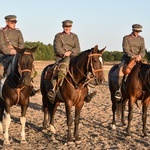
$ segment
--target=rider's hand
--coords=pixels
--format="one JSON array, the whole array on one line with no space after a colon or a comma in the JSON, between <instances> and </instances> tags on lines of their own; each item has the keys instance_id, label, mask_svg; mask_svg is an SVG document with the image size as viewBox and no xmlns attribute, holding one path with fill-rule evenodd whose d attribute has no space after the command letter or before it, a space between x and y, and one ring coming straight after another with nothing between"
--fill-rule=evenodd
<instances>
[{"instance_id":1,"label":"rider's hand","mask_svg":"<svg viewBox=\"0 0 150 150\"><path fill-rule=\"evenodd\" d=\"M142 58L141 55L137 55L136 57L136 61L141 61Z\"/></svg>"},{"instance_id":2,"label":"rider's hand","mask_svg":"<svg viewBox=\"0 0 150 150\"><path fill-rule=\"evenodd\" d=\"M16 50L13 48L11 49L10 50L10 55L15 55L16 54Z\"/></svg>"},{"instance_id":3,"label":"rider's hand","mask_svg":"<svg viewBox=\"0 0 150 150\"><path fill-rule=\"evenodd\" d=\"M66 51L64 55L65 56L70 56L72 52L70 51Z\"/></svg>"}]
</instances>

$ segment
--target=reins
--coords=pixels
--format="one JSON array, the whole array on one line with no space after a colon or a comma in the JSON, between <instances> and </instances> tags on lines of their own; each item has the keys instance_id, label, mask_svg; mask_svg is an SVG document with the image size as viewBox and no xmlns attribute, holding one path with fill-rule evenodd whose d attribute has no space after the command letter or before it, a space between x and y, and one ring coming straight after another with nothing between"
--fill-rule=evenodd
<instances>
[{"instance_id":1,"label":"reins","mask_svg":"<svg viewBox=\"0 0 150 150\"><path fill-rule=\"evenodd\" d=\"M91 77L90 75L90 78L81 71L77 65L76 67L77 69L83 76L84 77L86 78L84 83L83 83L81 88L79 89L83 89L85 85L86 85L90 82L92 81L95 76L95 73L98 72L102 71L104 69L94 69L92 61L92 57L94 56L98 56L101 57L102 55L103 54L93 53L94 54L89 54L88 56L88 60L87 67L86 67L88 71L89 65L90 64L92 72L91 71L92 75ZM78 84L75 80L71 72L68 70L68 72L73 82L77 85ZM68 77L65 77L66 81L68 82L71 87L75 89L74 85L66 78Z\"/></svg>"}]
</instances>

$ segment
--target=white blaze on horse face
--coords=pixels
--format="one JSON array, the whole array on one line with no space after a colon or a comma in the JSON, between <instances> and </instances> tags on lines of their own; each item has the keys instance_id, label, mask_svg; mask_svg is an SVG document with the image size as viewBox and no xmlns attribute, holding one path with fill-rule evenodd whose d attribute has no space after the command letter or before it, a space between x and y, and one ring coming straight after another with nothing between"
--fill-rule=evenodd
<instances>
[{"instance_id":1,"label":"white blaze on horse face","mask_svg":"<svg viewBox=\"0 0 150 150\"><path fill-rule=\"evenodd\" d=\"M103 62L102 57L99 57L99 60L103 66Z\"/></svg>"}]
</instances>

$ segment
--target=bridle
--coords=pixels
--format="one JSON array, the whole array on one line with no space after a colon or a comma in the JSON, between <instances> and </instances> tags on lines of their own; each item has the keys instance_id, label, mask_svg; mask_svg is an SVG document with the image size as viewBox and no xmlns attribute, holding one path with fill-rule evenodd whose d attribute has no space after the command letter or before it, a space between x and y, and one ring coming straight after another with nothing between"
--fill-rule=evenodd
<instances>
[{"instance_id":1,"label":"bridle","mask_svg":"<svg viewBox=\"0 0 150 150\"><path fill-rule=\"evenodd\" d=\"M98 69L94 69L92 61L92 57L97 56L101 57L102 55L103 54L94 53L90 54L88 56L87 71L89 68L89 66L91 66L91 70L93 70L91 72L94 78L96 75L95 73L98 72L102 72L104 70L102 68ZM91 65L89 65L89 64L90 64Z\"/></svg>"},{"instance_id":2,"label":"bridle","mask_svg":"<svg viewBox=\"0 0 150 150\"><path fill-rule=\"evenodd\" d=\"M18 71L21 77L23 72L28 72L32 73L32 69L21 69L21 66L18 62ZM31 55L33 53L29 52L24 52L24 55Z\"/></svg>"},{"instance_id":3,"label":"bridle","mask_svg":"<svg viewBox=\"0 0 150 150\"><path fill-rule=\"evenodd\" d=\"M19 62L18 64L18 71L21 77L22 77L23 72L27 72L32 73L32 69L26 69L28 68L24 69L21 69L21 66ZM17 99L16 106L18 104L20 96L21 91L25 88L25 85L21 86L23 87L19 87L15 90L17 90ZM25 52L22 54L26 55L30 55L33 53L29 52Z\"/></svg>"}]
</instances>

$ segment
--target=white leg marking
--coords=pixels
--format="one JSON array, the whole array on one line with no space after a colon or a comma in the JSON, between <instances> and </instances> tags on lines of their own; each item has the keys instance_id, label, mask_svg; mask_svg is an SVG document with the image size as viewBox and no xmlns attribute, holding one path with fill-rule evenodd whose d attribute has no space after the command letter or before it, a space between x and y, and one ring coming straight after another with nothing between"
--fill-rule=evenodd
<instances>
[{"instance_id":1,"label":"white leg marking","mask_svg":"<svg viewBox=\"0 0 150 150\"><path fill-rule=\"evenodd\" d=\"M11 121L10 114L7 114L6 112L5 117L5 127L4 140L4 144L10 144L9 139L9 133L8 132Z\"/></svg>"},{"instance_id":2,"label":"white leg marking","mask_svg":"<svg viewBox=\"0 0 150 150\"><path fill-rule=\"evenodd\" d=\"M3 133L3 129L2 122L0 122L0 133Z\"/></svg>"},{"instance_id":3,"label":"white leg marking","mask_svg":"<svg viewBox=\"0 0 150 150\"><path fill-rule=\"evenodd\" d=\"M26 118L24 117L20 117L21 127L21 141L26 141L25 136L25 128Z\"/></svg>"},{"instance_id":4,"label":"white leg marking","mask_svg":"<svg viewBox=\"0 0 150 150\"><path fill-rule=\"evenodd\" d=\"M48 129L51 133L56 134L56 131L53 125L50 124Z\"/></svg>"},{"instance_id":5,"label":"white leg marking","mask_svg":"<svg viewBox=\"0 0 150 150\"><path fill-rule=\"evenodd\" d=\"M114 130L116 130L116 127L113 123L112 128Z\"/></svg>"}]
</instances>

